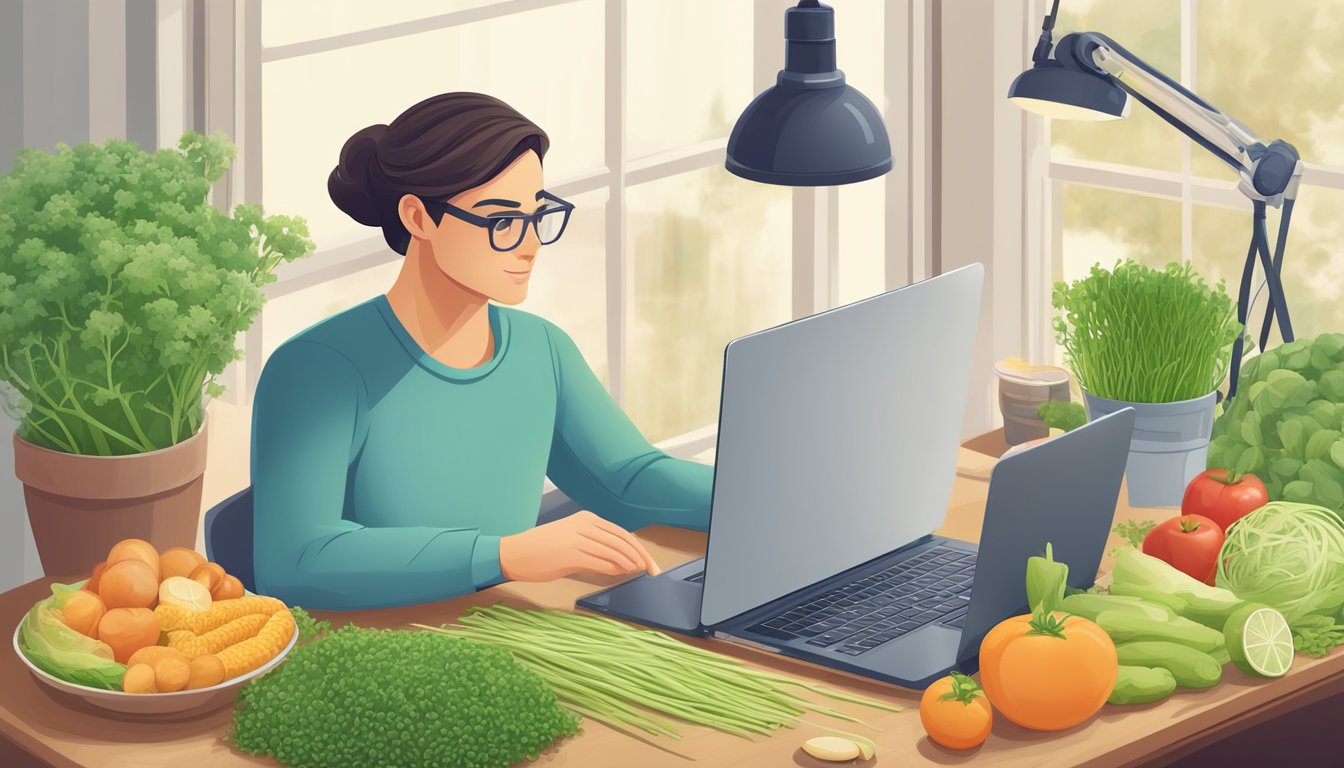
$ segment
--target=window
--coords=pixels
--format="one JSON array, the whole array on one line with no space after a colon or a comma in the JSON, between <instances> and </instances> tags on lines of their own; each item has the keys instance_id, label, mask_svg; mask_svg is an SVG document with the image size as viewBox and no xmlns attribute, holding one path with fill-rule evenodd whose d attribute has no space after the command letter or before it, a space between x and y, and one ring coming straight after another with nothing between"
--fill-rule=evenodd
<instances>
[{"instance_id":1,"label":"window","mask_svg":"<svg viewBox=\"0 0 1344 768\"><path fill-rule=\"evenodd\" d=\"M893 184L906 189L911 150L906 124L912 113L913 59L903 53L923 11L884 12L881 4L837 4L839 65L849 81L887 111L898 171L880 179L838 189L798 190L742 181L723 170L724 148L737 114L783 65L783 13L795 0L653 2L649 0L421 0L392 5L312 0L268 4L243 0L236 19L243 119L239 143L243 198L309 221L318 252L279 271L260 320L247 335L247 356L231 383L246 397L271 350L302 329L388 289L402 258L385 247L380 234L348 219L327 198L326 179L347 136L373 122L390 119L421 98L448 90L475 90L498 96L541 125L553 140L546 161L547 187L579 205L564 240L543 250L529 296L518 308L549 318L572 335L589 363L646 437L683 456L712 445L725 343L737 336L906 283L906 252L889 253L886 233L909 212L887 210ZM800 273L816 283L805 293L797 287Z\"/></svg>"},{"instance_id":2,"label":"window","mask_svg":"<svg viewBox=\"0 0 1344 768\"><path fill-rule=\"evenodd\" d=\"M1253 0L1130 0L1124 3L1063 0L1055 38L1072 31L1101 31L1245 125L1266 141L1281 138L1295 145L1307 165L1284 256L1284 283L1295 334L1303 338L1338 329L1344 255L1344 97L1338 86L1344 67L1335 54L1344 44L1344 29L1336 22L1344 12L1344 0L1267 4ZM1107 266L1124 257L1155 265L1182 260L1236 296L1251 229L1250 204L1235 188L1235 173L1136 102L1128 119L1103 123L1044 122L1050 159L1043 171L1047 214L1044 255L1054 280L1079 278L1097 261ZM1258 338L1267 292L1262 291L1247 323L1253 338ZM1037 285L1032 301L1049 303L1049 294ZM1048 12L1049 3L1035 0L1036 19ZM1278 211L1269 209L1271 239L1278 225ZM1270 343L1278 344L1277 324ZM1052 339L1042 351L1054 349Z\"/></svg>"}]
</instances>

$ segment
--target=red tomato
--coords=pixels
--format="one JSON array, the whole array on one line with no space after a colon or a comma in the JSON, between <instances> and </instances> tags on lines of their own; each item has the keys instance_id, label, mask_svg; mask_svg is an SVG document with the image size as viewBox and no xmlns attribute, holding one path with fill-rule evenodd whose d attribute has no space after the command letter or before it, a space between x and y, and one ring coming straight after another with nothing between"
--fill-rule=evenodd
<instances>
[{"instance_id":1,"label":"red tomato","mask_svg":"<svg viewBox=\"0 0 1344 768\"><path fill-rule=\"evenodd\" d=\"M1254 475L1248 474L1241 475L1222 469L1214 468L1197 475L1187 487L1181 505L1182 515L1202 515L1214 521L1224 533L1237 520L1265 504L1269 501L1267 490L1262 481Z\"/></svg>"},{"instance_id":2,"label":"red tomato","mask_svg":"<svg viewBox=\"0 0 1344 768\"><path fill-rule=\"evenodd\" d=\"M1212 584L1216 570L1217 560L1225 538L1223 531L1213 520L1201 515L1184 515L1166 520L1154 527L1145 538L1142 545L1142 552L1163 560L1177 569L1205 583Z\"/></svg>"}]
</instances>

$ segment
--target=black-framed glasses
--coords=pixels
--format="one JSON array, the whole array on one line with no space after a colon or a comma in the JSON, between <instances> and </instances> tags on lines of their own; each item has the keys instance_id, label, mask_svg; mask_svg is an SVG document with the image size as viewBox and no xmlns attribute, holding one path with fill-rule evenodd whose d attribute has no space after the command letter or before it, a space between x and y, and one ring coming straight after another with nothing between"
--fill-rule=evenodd
<instances>
[{"instance_id":1,"label":"black-framed glasses","mask_svg":"<svg viewBox=\"0 0 1344 768\"><path fill-rule=\"evenodd\" d=\"M446 213L458 219L487 230L492 248L497 251L506 252L516 249L524 240L529 224L533 227L542 245L548 245L558 241L565 229L571 213L575 208L574 204L543 191L540 197L545 201L542 208L531 214L506 212L484 216L480 216L442 201L421 199L428 212L440 214L434 220L436 227L441 220L442 214Z\"/></svg>"}]
</instances>

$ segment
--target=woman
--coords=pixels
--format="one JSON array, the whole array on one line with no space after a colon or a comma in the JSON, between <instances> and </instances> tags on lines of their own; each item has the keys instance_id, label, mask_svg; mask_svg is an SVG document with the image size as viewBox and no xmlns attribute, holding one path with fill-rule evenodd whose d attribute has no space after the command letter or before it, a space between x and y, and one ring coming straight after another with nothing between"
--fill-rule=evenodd
<instances>
[{"instance_id":1,"label":"woman","mask_svg":"<svg viewBox=\"0 0 1344 768\"><path fill-rule=\"evenodd\" d=\"M567 334L545 319L500 305L523 302L541 245L559 239L573 206L544 191L541 165L550 142L543 131L503 102L481 94L459 92L435 96L411 107L389 124L366 127L347 140L327 184L333 201L360 224L381 227L387 244L406 258L390 291L301 332L277 349L265 364L254 403L251 472L254 490L255 574L258 590L307 607L330 609L372 608L442 600L508 579L542 582L572 573L659 573L657 564L629 530L657 522L702 530L707 526L713 469L672 458L651 447L609 396ZM545 475L573 499L591 509L539 527L536 521Z\"/></svg>"}]
</instances>

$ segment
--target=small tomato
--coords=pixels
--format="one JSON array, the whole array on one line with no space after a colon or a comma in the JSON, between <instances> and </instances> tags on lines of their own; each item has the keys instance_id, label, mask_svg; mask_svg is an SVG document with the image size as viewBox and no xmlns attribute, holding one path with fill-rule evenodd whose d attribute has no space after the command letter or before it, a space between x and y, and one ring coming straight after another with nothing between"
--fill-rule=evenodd
<instances>
[{"instance_id":1,"label":"small tomato","mask_svg":"<svg viewBox=\"0 0 1344 768\"><path fill-rule=\"evenodd\" d=\"M925 690L920 703L920 720L930 739L941 746L954 749L968 749L976 747L985 742L992 728L992 708L981 687L968 676L955 672L934 682Z\"/></svg>"},{"instance_id":2,"label":"small tomato","mask_svg":"<svg viewBox=\"0 0 1344 768\"><path fill-rule=\"evenodd\" d=\"M1155 526L1143 540L1142 551L1171 565L1178 570L1202 582L1213 584L1219 554L1225 539L1224 533L1216 522L1205 516L1190 514L1171 518Z\"/></svg>"},{"instance_id":3,"label":"small tomato","mask_svg":"<svg viewBox=\"0 0 1344 768\"><path fill-rule=\"evenodd\" d=\"M1063 730L1084 722L1098 711L1110 696L1118 675L1118 657L1114 643L1098 625L1081 617L1058 612L1048 615L1039 610L1035 615L1021 615L1004 620L987 634L980 646L980 679L985 692L995 709L1007 719L1024 728L1046 731Z\"/></svg>"},{"instance_id":4,"label":"small tomato","mask_svg":"<svg viewBox=\"0 0 1344 768\"><path fill-rule=\"evenodd\" d=\"M1183 515L1202 515L1213 521L1224 532L1240 518L1266 504L1269 500L1267 489L1259 478L1251 474L1242 474L1215 467L1199 474L1188 485L1182 500L1181 511Z\"/></svg>"}]
</instances>

